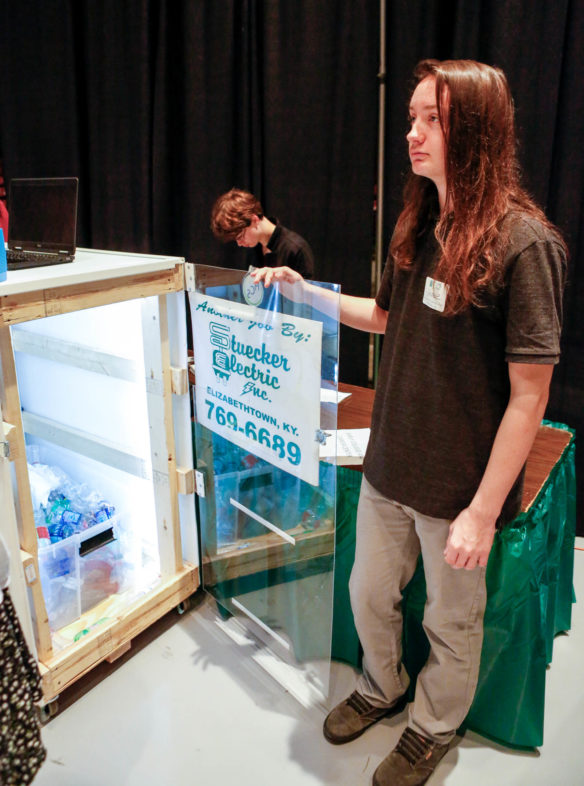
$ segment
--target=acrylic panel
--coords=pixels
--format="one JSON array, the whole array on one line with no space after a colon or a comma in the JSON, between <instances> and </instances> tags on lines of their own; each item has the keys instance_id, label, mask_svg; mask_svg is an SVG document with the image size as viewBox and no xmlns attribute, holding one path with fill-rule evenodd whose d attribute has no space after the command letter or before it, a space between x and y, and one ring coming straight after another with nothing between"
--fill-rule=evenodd
<instances>
[{"instance_id":1,"label":"acrylic panel","mask_svg":"<svg viewBox=\"0 0 584 786\"><path fill-rule=\"evenodd\" d=\"M336 472L335 459L322 460L320 447L335 435L339 324L339 291L337 285L303 282L291 285L257 286L247 272L194 265L195 283L189 295L193 336L195 384L193 392L195 445L204 586L216 599L228 630L248 644L263 666L307 704L327 695L332 629Z\"/></svg>"}]
</instances>

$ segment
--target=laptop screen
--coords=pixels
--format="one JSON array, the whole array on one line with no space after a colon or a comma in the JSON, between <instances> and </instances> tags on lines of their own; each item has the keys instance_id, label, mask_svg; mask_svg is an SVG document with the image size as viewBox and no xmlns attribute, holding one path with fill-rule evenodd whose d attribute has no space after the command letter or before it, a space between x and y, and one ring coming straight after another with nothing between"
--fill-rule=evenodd
<instances>
[{"instance_id":1,"label":"laptop screen","mask_svg":"<svg viewBox=\"0 0 584 786\"><path fill-rule=\"evenodd\" d=\"M15 178L10 181L9 194L9 248L20 248L27 250L64 251L74 255L76 247L76 236L78 177L67 178Z\"/></svg>"}]
</instances>

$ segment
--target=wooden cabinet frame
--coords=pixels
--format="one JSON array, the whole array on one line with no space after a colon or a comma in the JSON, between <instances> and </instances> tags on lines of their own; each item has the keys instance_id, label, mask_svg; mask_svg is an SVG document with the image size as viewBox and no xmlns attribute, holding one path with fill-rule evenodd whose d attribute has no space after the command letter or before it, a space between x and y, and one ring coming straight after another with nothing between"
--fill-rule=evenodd
<instances>
[{"instance_id":1,"label":"wooden cabinet frame","mask_svg":"<svg viewBox=\"0 0 584 786\"><path fill-rule=\"evenodd\" d=\"M43 694L47 703L101 661L113 659L128 649L134 637L174 607L185 601L199 586L198 557L184 562L178 494L189 495L188 507L192 507L192 529L196 527L193 492L187 481L192 475L192 457L179 444L178 456L174 412L179 398L188 409L188 389L186 359L183 366L175 365L169 332L172 328L171 299L184 297L184 262L179 258L124 254L79 249L75 263L39 270L19 271L0 285L0 411L3 427L0 458L2 526L13 555L12 594L30 646L37 654L43 678ZM98 357L76 351L75 343L49 339L36 345L33 337L11 333L11 326L41 318L138 298L143 299L143 328L147 382L147 399L161 575L158 584L115 618L59 652L54 652L39 574L37 540L26 460L25 433L31 432L88 455L98 452L104 462L127 469L134 458L112 446L44 418L21 412L14 357L14 349L56 357L70 364L88 368L92 362L101 366L109 364L107 373L123 375L128 371L114 356ZM187 535L191 540L189 553L196 551L196 532ZM20 547L21 565L14 559L16 542Z\"/></svg>"}]
</instances>

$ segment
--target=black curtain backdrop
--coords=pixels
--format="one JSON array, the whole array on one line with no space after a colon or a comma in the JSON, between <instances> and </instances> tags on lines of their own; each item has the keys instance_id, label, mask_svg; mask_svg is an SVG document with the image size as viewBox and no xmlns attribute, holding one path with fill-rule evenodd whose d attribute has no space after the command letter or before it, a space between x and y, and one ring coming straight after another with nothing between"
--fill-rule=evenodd
<instances>
[{"instance_id":1,"label":"black curtain backdrop","mask_svg":"<svg viewBox=\"0 0 584 786\"><path fill-rule=\"evenodd\" d=\"M380 2L373 0L53 0L2 0L0 7L0 151L6 182L17 176L77 175L80 179L79 246L180 255L192 261L243 268L248 262L241 249L216 243L208 227L213 199L235 184L259 195L267 212L306 237L315 251L318 280L339 282L346 293L367 296L371 291L371 264L375 240ZM583 220L584 56L584 0L387 0L387 109L383 254L399 209L402 180L408 166L405 143L407 103L413 66L422 57L470 57L501 66L507 73L515 99L526 185L564 232L571 251L569 283L566 295L562 362L555 371L548 416L584 431L584 249ZM342 330L340 379L367 385L368 336Z\"/></svg>"}]
</instances>

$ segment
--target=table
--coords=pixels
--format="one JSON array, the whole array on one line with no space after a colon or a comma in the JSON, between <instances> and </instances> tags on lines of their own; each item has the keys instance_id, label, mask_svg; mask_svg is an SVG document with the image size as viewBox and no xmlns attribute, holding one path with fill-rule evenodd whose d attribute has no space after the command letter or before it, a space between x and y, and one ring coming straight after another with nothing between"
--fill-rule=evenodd
<instances>
[{"instance_id":1,"label":"table","mask_svg":"<svg viewBox=\"0 0 584 786\"><path fill-rule=\"evenodd\" d=\"M554 635L571 627L571 606L574 601L572 584L576 517L575 438L574 431L562 424L543 421L528 459L521 512L511 525L496 535L487 570L488 598L484 624L484 639L478 687L464 726L510 747L530 748L542 745L546 668L552 659ZM337 519L333 637L333 657L359 667L361 651L350 608L348 581L354 556L356 512L361 474L353 467L338 467ZM416 676L426 660L429 645L421 624L426 594L423 567L420 559L415 575L404 591L404 661L412 679L410 694L412 699ZM341 384L338 389L353 394L339 405L338 428L358 428L369 426L374 390Z\"/></svg>"}]
</instances>

